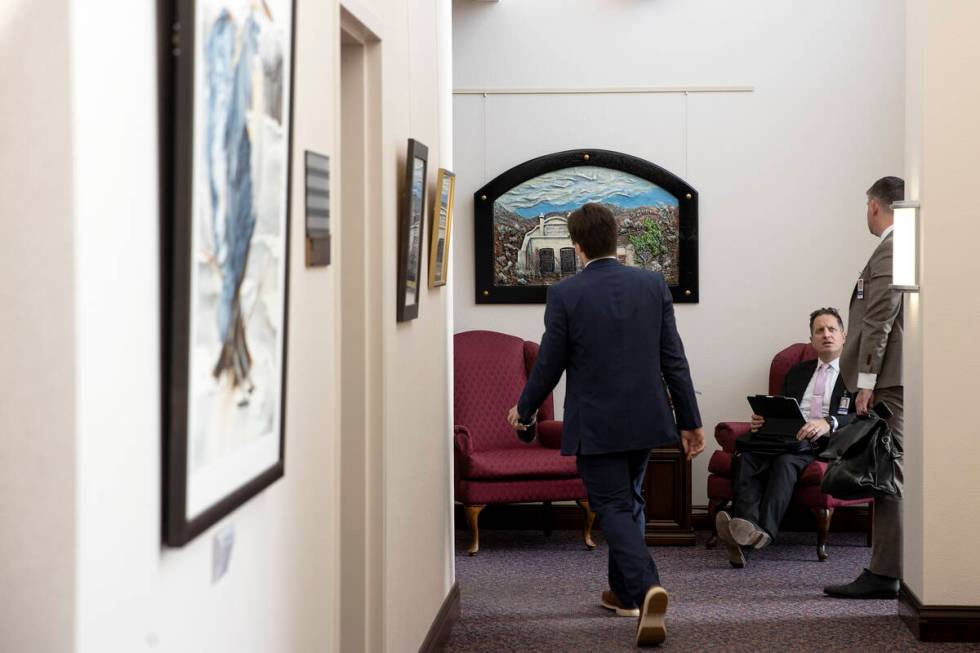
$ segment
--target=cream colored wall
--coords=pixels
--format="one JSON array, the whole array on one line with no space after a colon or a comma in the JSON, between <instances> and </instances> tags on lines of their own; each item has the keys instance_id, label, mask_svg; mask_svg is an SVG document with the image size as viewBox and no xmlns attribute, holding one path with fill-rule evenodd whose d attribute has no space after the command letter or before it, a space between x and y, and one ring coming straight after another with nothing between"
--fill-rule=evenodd
<instances>
[{"instance_id":1,"label":"cream colored wall","mask_svg":"<svg viewBox=\"0 0 980 653\"><path fill-rule=\"evenodd\" d=\"M904 312L903 370L905 420L904 463L904 539L903 546L904 582L921 597L923 585L924 556L923 521L925 504L923 468L924 452L922 432L922 340L920 294L906 294ZM906 0L906 57L905 166L906 198L921 198L923 93L924 75L924 43L925 31L923 23L924 3L914 0Z\"/></svg>"},{"instance_id":2,"label":"cream colored wall","mask_svg":"<svg viewBox=\"0 0 980 653\"><path fill-rule=\"evenodd\" d=\"M75 533L74 363L75 359L73 266L72 185L69 97L69 24L66 0L46 3L15 0L0 4L0 84L5 99L0 104L0 278L0 359L4 368L0 384L0 585L6 598L0 604L0 651L58 652L71 650L74 641Z\"/></svg>"},{"instance_id":3,"label":"cream colored wall","mask_svg":"<svg viewBox=\"0 0 980 653\"><path fill-rule=\"evenodd\" d=\"M340 533L340 449L341 321L340 271L343 263L341 220L334 220L334 262L325 270L304 267L303 150L317 150L333 157L334 191L339 191L340 3L297 0L285 467L285 476L182 549L160 547L159 215L156 62L157 16L153 4L117 0L96 5L78 0L42 17L30 2L7 2L0 11L0 82L20 99L0 107L0 182L3 186L0 339L6 373L1 398L4 445L0 457L2 586L19 600L6 602L0 614L0 649L41 651L340 651L340 545L365 546L365 537ZM415 137L430 146L430 193L445 143L439 108L439 31L448 32L447 0L350 0L385 37L372 56L383 77L371 94L381 129L367 138L382 160L379 176L370 180L369 205L383 228L373 260L379 285L365 297L381 314L369 326L377 341L368 353L371 382L380 387L378 441L368 444L374 469L365 492L374 530L367 538L368 650L417 650L452 583L447 311L448 289L422 291L420 319L395 325L397 217L407 137ZM226 526L235 529L235 544L228 573L215 584L210 579L212 536ZM117 39L105 40L105 28L122 26Z\"/></svg>"},{"instance_id":4,"label":"cream colored wall","mask_svg":"<svg viewBox=\"0 0 980 653\"><path fill-rule=\"evenodd\" d=\"M95 5L79 0L72 11L73 132L77 195L72 208L76 232L75 285L82 300L75 315L79 415L74 425L78 445L76 634L78 651L288 651L339 650L339 573L338 406L339 366L337 267L309 270L304 266L303 149L331 152L334 144L333 116L336 9L313 0L298 0L292 164L288 344L285 419L285 476L184 547L175 550L160 546L159 311L156 54L157 18L154 3L106 2ZM210 580L213 534L226 527L234 528L235 542L228 573L215 584ZM113 40L105 39L106 25L125 25Z\"/></svg>"},{"instance_id":5,"label":"cream colored wall","mask_svg":"<svg viewBox=\"0 0 980 653\"><path fill-rule=\"evenodd\" d=\"M449 505L451 452L447 421L449 398L447 366L447 301L452 286L422 290L418 319L403 324L395 321L398 204L403 182L407 138L412 137L429 146L427 206L421 280L427 279L430 225L435 173L444 162L439 155L441 148L438 49L440 31L450 28L434 0L391 1L372 3L385 20L383 45L384 125L383 161L384 233L382 238L384 371L385 528L384 623L386 651L418 650L451 585L451 514Z\"/></svg>"},{"instance_id":6,"label":"cream colored wall","mask_svg":"<svg viewBox=\"0 0 980 653\"><path fill-rule=\"evenodd\" d=\"M980 302L976 301L975 279L980 278L980 261L974 252L980 239L980 220L974 199L976 184L976 154L980 149L980 86L973 82L980 63L980 49L972 27L980 22L980 5L967 1L939 3L909 0L909 85L907 123L909 198L922 201L921 294L909 298L907 319L911 339L905 349L907 425L905 462L908 469L906 516L907 583L925 605L980 605L980 561L974 551L980 528L964 509L980 501L975 479L980 446L969 412L980 392L980 360L977 356L976 326L980 319Z\"/></svg>"}]
</instances>

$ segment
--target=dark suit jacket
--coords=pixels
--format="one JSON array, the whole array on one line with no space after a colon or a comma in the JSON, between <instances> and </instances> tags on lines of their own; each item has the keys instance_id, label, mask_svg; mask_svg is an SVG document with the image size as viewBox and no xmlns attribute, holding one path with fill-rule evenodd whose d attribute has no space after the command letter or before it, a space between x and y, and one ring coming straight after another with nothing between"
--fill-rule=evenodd
<instances>
[{"instance_id":1,"label":"dark suit jacket","mask_svg":"<svg viewBox=\"0 0 980 653\"><path fill-rule=\"evenodd\" d=\"M892 275L894 234L892 233L879 243L861 273L860 279L864 286L864 297L859 299L856 284L850 299L847 338L841 358L841 371L846 385L851 392L856 392L859 373L876 373L876 388L881 388L902 386L903 296L902 292L891 287Z\"/></svg>"},{"instance_id":2,"label":"dark suit jacket","mask_svg":"<svg viewBox=\"0 0 980 653\"><path fill-rule=\"evenodd\" d=\"M517 405L522 421L527 421L567 370L567 381L561 451L564 455L608 453L652 448L678 440L678 426L686 430L702 426L685 352L676 328L670 290L661 274L623 265L614 259L599 259L590 263L582 272L549 288L545 313L545 330L536 362ZM676 413L676 423L668 401L668 387Z\"/></svg>"},{"instance_id":3,"label":"dark suit jacket","mask_svg":"<svg viewBox=\"0 0 980 653\"><path fill-rule=\"evenodd\" d=\"M801 362L791 368L784 379L783 395L794 397L801 402L806 389L817 367L818 359ZM838 414L842 397L848 396L843 377L842 370L838 375L832 392L830 404L830 415L836 418L838 423L838 429L849 423L855 417L855 403L852 396L849 402L846 414Z\"/></svg>"}]
</instances>

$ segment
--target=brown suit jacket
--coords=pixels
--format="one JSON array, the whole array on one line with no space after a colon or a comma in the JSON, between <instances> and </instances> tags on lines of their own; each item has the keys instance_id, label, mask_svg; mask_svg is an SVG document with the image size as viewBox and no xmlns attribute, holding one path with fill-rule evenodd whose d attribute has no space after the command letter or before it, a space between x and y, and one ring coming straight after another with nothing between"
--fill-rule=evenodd
<instances>
[{"instance_id":1,"label":"brown suit jacket","mask_svg":"<svg viewBox=\"0 0 980 653\"><path fill-rule=\"evenodd\" d=\"M890 288L892 281L893 234L889 234L875 249L860 276L863 281L863 299L858 298L858 285L856 284L850 301L847 337L840 361L841 374L848 390L853 393L857 392L858 373L877 373L876 388L902 386L903 296L901 292Z\"/></svg>"}]
</instances>

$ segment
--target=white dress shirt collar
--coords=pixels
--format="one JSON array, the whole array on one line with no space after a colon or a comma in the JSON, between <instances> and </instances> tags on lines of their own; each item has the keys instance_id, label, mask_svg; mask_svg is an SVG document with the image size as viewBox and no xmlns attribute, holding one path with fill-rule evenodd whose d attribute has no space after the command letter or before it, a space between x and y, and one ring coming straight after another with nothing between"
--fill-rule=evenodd
<instances>
[{"instance_id":1,"label":"white dress shirt collar","mask_svg":"<svg viewBox=\"0 0 980 653\"><path fill-rule=\"evenodd\" d=\"M894 227L894 225L890 225L884 230L880 236L880 241L884 241L885 238L893 231Z\"/></svg>"},{"instance_id":2,"label":"white dress shirt collar","mask_svg":"<svg viewBox=\"0 0 980 653\"><path fill-rule=\"evenodd\" d=\"M611 256L599 257L595 259L590 259L584 264L583 269L585 268L594 261L598 260L609 259L614 259L618 258L614 255L609 255Z\"/></svg>"},{"instance_id":3,"label":"white dress shirt collar","mask_svg":"<svg viewBox=\"0 0 980 653\"><path fill-rule=\"evenodd\" d=\"M829 362L829 366L839 373L840 369L840 357L838 357ZM818 357L817 361L818 367L823 362Z\"/></svg>"}]
</instances>

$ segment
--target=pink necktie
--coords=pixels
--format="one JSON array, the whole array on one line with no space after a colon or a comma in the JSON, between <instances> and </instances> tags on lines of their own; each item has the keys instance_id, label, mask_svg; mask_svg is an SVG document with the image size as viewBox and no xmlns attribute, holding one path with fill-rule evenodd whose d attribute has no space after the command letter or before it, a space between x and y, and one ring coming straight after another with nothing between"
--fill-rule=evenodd
<instances>
[{"instance_id":1,"label":"pink necktie","mask_svg":"<svg viewBox=\"0 0 980 653\"><path fill-rule=\"evenodd\" d=\"M821 363L818 367L810 409L810 418L815 419L823 417L822 412L826 383L828 365Z\"/></svg>"}]
</instances>

